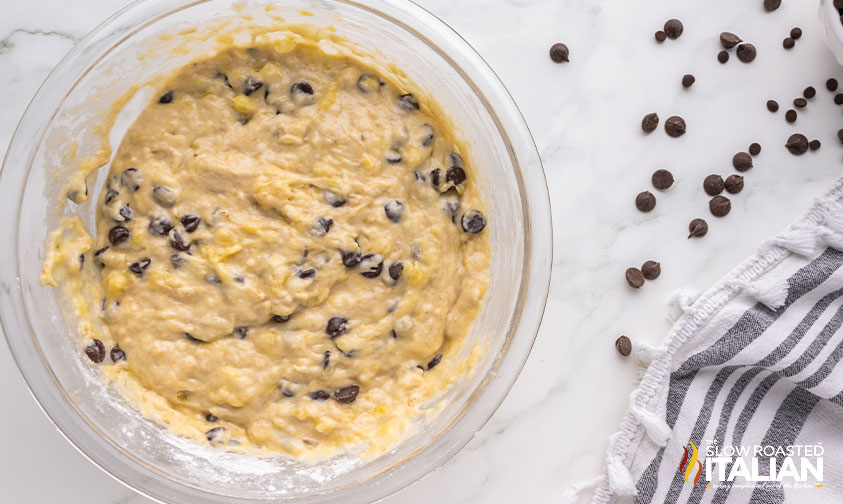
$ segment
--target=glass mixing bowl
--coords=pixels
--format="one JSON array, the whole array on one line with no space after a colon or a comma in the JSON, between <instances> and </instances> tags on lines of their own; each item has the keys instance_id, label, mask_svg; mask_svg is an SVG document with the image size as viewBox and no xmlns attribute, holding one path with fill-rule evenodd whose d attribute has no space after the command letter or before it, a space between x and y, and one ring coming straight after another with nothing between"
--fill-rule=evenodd
<instances>
[{"instance_id":1,"label":"glass mixing bowl","mask_svg":"<svg viewBox=\"0 0 843 504\"><path fill-rule=\"evenodd\" d=\"M423 91L435 97L469 147L476 180L485 196L492 253L490 286L482 310L471 329L468 347L476 343L488 348L470 376L454 385L440 401L441 411L417 425L396 448L370 461L344 455L312 465L283 458L265 459L220 451L179 437L141 415L103 380L81 353L73 324L63 318L58 290L40 285L39 276L47 234L63 215L79 214L90 227L94 219L93 205L60 207L62 185L74 169L65 156L76 142L82 155L93 152L99 144L97 132L110 105L133 85L184 65L200 50L184 44L181 37L160 38L227 19L268 16L262 1L236 5L229 0L146 0L132 4L99 26L71 51L48 77L25 113L11 142L0 176L0 229L8 244L0 249L0 317L9 346L31 391L58 429L88 458L123 483L158 501L184 503L371 502L401 489L443 464L471 439L499 406L523 367L538 330L549 286L552 254L551 219L547 189L540 159L521 113L495 74L464 40L430 13L406 0L272 0L272 14L293 22L335 26L337 32L402 69ZM110 134L114 146L152 92L151 88L125 108ZM97 195L105 175L91 176L91 190Z\"/></svg>"}]
</instances>

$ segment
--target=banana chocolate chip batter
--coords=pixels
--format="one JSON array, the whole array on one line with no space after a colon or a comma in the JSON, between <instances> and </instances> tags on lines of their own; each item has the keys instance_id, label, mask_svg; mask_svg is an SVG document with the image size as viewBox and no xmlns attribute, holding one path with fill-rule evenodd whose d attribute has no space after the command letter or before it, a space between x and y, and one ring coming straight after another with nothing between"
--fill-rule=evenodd
<instances>
[{"instance_id":1,"label":"banana chocolate chip batter","mask_svg":"<svg viewBox=\"0 0 843 504\"><path fill-rule=\"evenodd\" d=\"M446 121L384 71L374 70L351 58L323 53L316 45L301 45L283 53L268 45L229 49L184 67L160 91L127 132L115 156L99 200L96 236L89 236L77 218L66 218L50 240L42 281L63 284L78 314L92 314L82 326L84 355L104 369L144 413L181 434L218 446L247 445L300 457L329 456L365 443L376 453L394 446L423 406L457 379L445 364L458 355L488 285L489 249L484 212L470 163Z\"/></svg>"}]
</instances>

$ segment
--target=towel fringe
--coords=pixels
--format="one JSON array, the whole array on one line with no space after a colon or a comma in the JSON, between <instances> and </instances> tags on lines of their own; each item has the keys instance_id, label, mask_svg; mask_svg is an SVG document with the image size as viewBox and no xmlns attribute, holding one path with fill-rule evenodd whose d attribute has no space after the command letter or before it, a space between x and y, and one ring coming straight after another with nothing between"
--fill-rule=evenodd
<instances>
[{"instance_id":1,"label":"towel fringe","mask_svg":"<svg viewBox=\"0 0 843 504\"><path fill-rule=\"evenodd\" d=\"M588 481L578 484L572 485L565 490L558 501L558 504L577 504L579 500L582 491L586 489L595 487L601 483L605 478L603 474Z\"/></svg>"},{"instance_id":2,"label":"towel fringe","mask_svg":"<svg viewBox=\"0 0 843 504\"><path fill-rule=\"evenodd\" d=\"M766 280L762 279L752 283L740 280L735 280L727 283L730 285L740 289L746 294L771 309L776 310L785 304L789 290L789 285L787 277Z\"/></svg>"},{"instance_id":3,"label":"towel fringe","mask_svg":"<svg viewBox=\"0 0 843 504\"><path fill-rule=\"evenodd\" d=\"M610 454L607 457L607 477L610 489L613 494L621 496L632 496L637 495L637 490L629 469L625 466L620 458Z\"/></svg>"},{"instance_id":4,"label":"towel fringe","mask_svg":"<svg viewBox=\"0 0 843 504\"><path fill-rule=\"evenodd\" d=\"M669 308L667 316L667 320L671 325L677 321L682 316L687 314L692 316L697 312L693 305L700 295L700 291L695 289L684 289L674 293L671 298L668 304Z\"/></svg>"},{"instance_id":5,"label":"towel fringe","mask_svg":"<svg viewBox=\"0 0 843 504\"><path fill-rule=\"evenodd\" d=\"M636 341L633 345L633 357L637 364L642 367L645 368L649 367L654 360L667 351L666 347L662 345L655 346L642 342Z\"/></svg>"},{"instance_id":6,"label":"towel fringe","mask_svg":"<svg viewBox=\"0 0 843 504\"><path fill-rule=\"evenodd\" d=\"M799 225L794 225L778 234L771 242L792 252L806 257L812 255L816 249L817 241L817 225L804 223Z\"/></svg>"},{"instance_id":7,"label":"towel fringe","mask_svg":"<svg viewBox=\"0 0 843 504\"><path fill-rule=\"evenodd\" d=\"M671 430L665 420L658 414L641 407L636 404L637 392L635 392L631 395L630 404L630 412L638 421L641 425L645 433L652 442L661 447L666 445L671 436Z\"/></svg>"},{"instance_id":8,"label":"towel fringe","mask_svg":"<svg viewBox=\"0 0 843 504\"><path fill-rule=\"evenodd\" d=\"M824 224L832 231L838 233L843 233L843 207L835 201L828 199L819 199L817 200L819 210L822 215Z\"/></svg>"},{"instance_id":9,"label":"towel fringe","mask_svg":"<svg viewBox=\"0 0 843 504\"><path fill-rule=\"evenodd\" d=\"M818 231L818 234L820 237L828 246L837 250L843 250L843 232L839 232L832 229L826 226L822 226Z\"/></svg>"}]
</instances>

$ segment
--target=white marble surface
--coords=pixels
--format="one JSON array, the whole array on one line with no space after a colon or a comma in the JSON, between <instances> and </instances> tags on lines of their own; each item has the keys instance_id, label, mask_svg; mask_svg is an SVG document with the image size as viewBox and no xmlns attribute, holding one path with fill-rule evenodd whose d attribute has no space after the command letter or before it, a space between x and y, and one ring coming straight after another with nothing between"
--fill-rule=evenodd
<instances>
[{"instance_id":1,"label":"white marble surface","mask_svg":"<svg viewBox=\"0 0 843 504\"><path fill-rule=\"evenodd\" d=\"M564 0L425 0L420 2L460 32L496 70L523 110L542 155L552 197L555 246L554 274L545 321L525 370L497 414L460 454L429 477L385 501L389 503L476 503L551 502L567 485L599 473L609 436L617 427L638 374L634 364L616 356L612 343L621 332L656 345L670 328L666 316L671 293L684 288L703 289L752 251L758 243L794 218L841 172L841 148L835 134L843 121L823 83L831 75L843 80L843 73L823 44L815 0L787 1L777 13L765 14L759 1L649 0L645 2ZM0 401L4 405L0 425L4 438L0 466L0 501L19 503L149 503L105 475L64 441L32 400L3 341L0 345ZM24 107L53 65L90 29L125 4L125 0L3 0L0 18L0 149L3 154ZM709 173L731 174L731 154L758 140L764 147L726 219L710 218L700 182ZM678 179L650 214L637 213L632 203L636 193L649 187L649 176L656 168L669 168ZM726 66L716 63L719 31L734 31L759 48L757 61L747 66L733 57ZM688 121L688 133L680 139L669 139L662 130L645 137L638 126L642 115L653 110L663 118L678 113ZM662 262L663 276L635 293L623 283L624 268L652 258ZM795 158L786 152L782 143L795 130L824 142L820 151ZM818 94L794 126L786 124L782 113L807 84L817 86ZM671 17L683 19L686 33L677 41L655 44L652 33ZM685 240L687 222L695 216L707 216L711 229L703 240ZM571 47L571 64L553 65L546 56L549 44L561 40ZM784 52L780 42L796 24L805 30L794 51ZM776 116L765 111L766 99L775 98L784 106ZM685 72L695 73L698 82L688 91L679 81Z\"/></svg>"}]
</instances>

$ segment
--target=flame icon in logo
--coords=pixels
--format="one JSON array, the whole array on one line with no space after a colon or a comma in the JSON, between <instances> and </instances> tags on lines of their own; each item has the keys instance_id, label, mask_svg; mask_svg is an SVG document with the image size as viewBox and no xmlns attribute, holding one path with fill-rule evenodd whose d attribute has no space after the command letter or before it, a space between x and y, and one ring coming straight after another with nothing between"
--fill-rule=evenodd
<instances>
[{"instance_id":1,"label":"flame icon in logo","mask_svg":"<svg viewBox=\"0 0 843 504\"><path fill-rule=\"evenodd\" d=\"M693 442L689 442L692 449L689 460L689 451L687 447L683 447L684 451L684 455L679 466L679 470L683 473L686 483L692 484L696 487L702 471L702 467L701 463L698 459L698 450L696 446ZM696 474L692 477L696 465Z\"/></svg>"}]
</instances>

